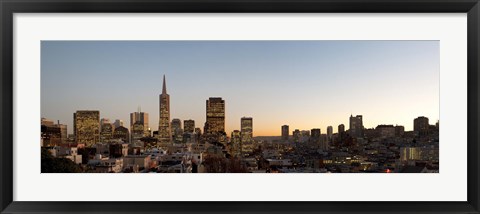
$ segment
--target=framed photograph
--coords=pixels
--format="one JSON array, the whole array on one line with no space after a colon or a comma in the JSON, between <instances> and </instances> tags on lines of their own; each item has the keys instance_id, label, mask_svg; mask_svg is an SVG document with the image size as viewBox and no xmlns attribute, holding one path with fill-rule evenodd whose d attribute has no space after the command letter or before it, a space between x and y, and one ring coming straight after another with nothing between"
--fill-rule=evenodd
<instances>
[{"instance_id":1,"label":"framed photograph","mask_svg":"<svg viewBox=\"0 0 480 214\"><path fill-rule=\"evenodd\" d=\"M479 213L479 153L478 125L479 19L480 7L477 0L388 1L288 1L277 0L257 1L166 1L162 0L142 1L11 1L1 0L2 119L0 125L1 145L1 213L117 213L208 213L212 212L253 213L368 213L372 212L413 213Z\"/></svg>"}]
</instances>

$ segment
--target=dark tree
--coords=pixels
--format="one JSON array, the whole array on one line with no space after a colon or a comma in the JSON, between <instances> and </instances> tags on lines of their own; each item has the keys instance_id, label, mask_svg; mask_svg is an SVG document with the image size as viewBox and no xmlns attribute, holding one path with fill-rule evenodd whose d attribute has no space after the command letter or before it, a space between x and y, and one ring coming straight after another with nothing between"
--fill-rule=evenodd
<instances>
[{"instance_id":1,"label":"dark tree","mask_svg":"<svg viewBox=\"0 0 480 214\"><path fill-rule=\"evenodd\" d=\"M81 167L77 165L72 161L70 159L62 158L57 158L53 157L47 149L42 149L41 154L41 172L44 173L77 173L82 172L82 171Z\"/></svg>"}]
</instances>

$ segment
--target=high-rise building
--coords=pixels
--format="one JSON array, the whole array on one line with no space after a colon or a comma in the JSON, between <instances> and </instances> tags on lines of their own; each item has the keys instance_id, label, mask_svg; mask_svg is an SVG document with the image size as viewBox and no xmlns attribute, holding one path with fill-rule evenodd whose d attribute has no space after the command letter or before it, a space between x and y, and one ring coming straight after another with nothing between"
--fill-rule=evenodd
<instances>
[{"instance_id":1,"label":"high-rise building","mask_svg":"<svg viewBox=\"0 0 480 214\"><path fill-rule=\"evenodd\" d=\"M327 150L329 146L329 143L327 139L327 134L321 134L321 147L323 150Z\"/></svg>"},{"instance_id":2,"label":"high-rise building","mask_svg":"<svg viewBox=\"0 0 480 214\"><path fill-rule=\"evenodd\" d=\"M281 128L281 135L282 137L280 138L284 141L288 141L289 137L289 126L287 125L283 125Z\"/></svg>"},{"instance_id":3,"label":"high-rise building","mask_svg":"<svg viewBox=\"0 0 480 214\"><path fill-rule=\"evenodd\" d=\"M300 142L300 136L301 138L300 134L300 130L298 129L296 129L292 132L293 142L296 143Z\"/></svg>"},{"instance_id":4,"label":"high-rise building","mask_svg":"<svg viewBox=\"0 0 480 214\"><path fill-rule=\"evenodd\" d=\"M222 98L218 97L210 97L206 102L206 121L205 134L217 134L219 133L224 134L225 132L225 102Z\"/></svg>"},{"instance_id":5,"label":"high-rise building","mask_svg":"<svg viewBox=\"0 0 480 214\"><path fill-rule=\"evenodd\" d=\"M114 128L117 128L121 126L124 126L123 120L116 119L114 123L113 122Z\"/></svg>"},{"instance_id":6,"label":"high-rise building","mask_svg":"<svg viewBox=\"0 0 480 214\"><path fill-rule=\"evenodd\" d=\"M195 121L190 119L191 120L184 120L184 132L188 133L192 133L195 132Z\"/></svg>"},{"instance_id":7,"label":"high-rise building","mask_svg":"<svg viewBox=\"0 0 480 214\"><path fill-rule=\"evenodd\" d=\"M61 136L60 140L62 144L63 143L66 143L68 138L67 131L67 125L63 124L60 124L59 120L57 120L57 124L53 125L56 127L60 128Z\"/></svg>"},{"instance_id":8,"label":"high-rise building","mask_svg":"<svg viewBox=\"0 0 480 214\"><path fill-rule=\"evenodd\" d=\"M132 139L134 136L134 131L133 133L134 125L137 124L137 129L138 129L140 123L143 128L142 134L140 131L141 130L137 130L137 137L141 137L150 136L149 120L149 116L148 113L142 112L141 111L140 106L137 112L130 113L130 130L132 134Z\"/></svg>"},{"instance_id":9,"label":"high-rise building","mask_svg":"<svg viewBox=\"0 0 480 214\"><path fill-rule=\"evenodd\" d=\"M158 134L159 142L162 143L171 143L172 141L172 136L170 118L170 99L169 94L167 94L165 75L163 77L163 83L162 94L160 94L159 113L159 123Z\"/></svg>"},{"instance_id":10,"label":"high-rise building","mask_svg":"<svg viewBox=\"0 0 480 214\"><path fill-rule=\"evenodd\" d=\"M315 129L311 129L311 134L310 141L311 143L319 145L321 141L321 129L319 128L313 128Z\"/></svg>"},{"instance_id":11,"label":"high-rise building","mask_svg":"<svg viewBox=\"0 0 480 214\"><path fill-rule=\"evenodd\" d=\"M84 110L76 111L73 116L74 116L74 126L75 142L78 144L85 144L85 146L89 147L99 142L100 138L100 115L99 111Z\"/></svg>"},{"instance_id":12,"label":"high-rise building","mask_svg":"<svg viewBox=\"0 0 480 214\"><path fill-rule=\"evenodd\" d=\"M338 124L338 136L340 139L344 139L343 138L345 135L345 128L344 124L340 124L339 126Z\"/></svg>"},{"instance_id":13,"label":"high-rise building","mask_svg":"<svg viewBox=\"0 0 480 214\"><path fill-rule=\"evenodd\" d=\"M327 137L328 141L331 141L332 140L333 132L333 127L332 126L328 126L327 129Z\"/></svg>"},{"instance_id":14,"label":"high-rise building","mask_svg":"<svg viewBox=\"0 0 480 214\"><path fill-rule=\"evenodd\" d=\"M241 133L239 130L235 130L231 133L230 146L230 151L233 156L240 156L241 154L242 148Z\"/></svg>"},{"instance_id":15,"label":"high-rise building","mask_svg":"<svg viewBox=\"0 0 480 214\"><path fill-rule=\"evenodd\" d=\"M242 117L241 120L241 139L242 143L252 143L253 141L253 119L250 117Z\"/></svg>"},{"instance_id":16,"label":"high-rise building","mask_svg":"<svg viewBox=\"0 0 480 214\"><path fill-rule=\"evenodd\" d=\"M345 128L344 124L340 124L338 127L338 131L339 135L340 133L344 133L345 132Z\"/></svg>"},{"instance_id":17,"label":"high-rise building","mask_svg":"<svg viewBox=\"0 0 480 214\"><path fill-rule=\"evenodd\" d=\"M363 119L362 115L358 115L354 117L351 114L350 119L350 125L349 132L350 136L355 137L363 137L364 131L363 123Z\"/></svg>"},{"instance_id":18,"label":"high-rise building","mask_svg":"<svg viewBox=\"0 0 480 214\"><path fill-rule=\"evenodd\" d=\"M130 143L135 143L141 140L142 138L147 136L145 130L144 124L140 121L137 121L132 125L131 130L130 139Z\"/></svg>"},{"instance_id":19,"label":"high-rise building","mask_svg":"<svg viewBox=\"0 0 480 214\"><path fill-rule=\"evenodd\" d=\"M119 139L123 141L124 142L128 142L129 140L129 131L126 127L122 126L116 127L113 133L113 139Z\"/></svg>"},{"instance_id":20,"label":"high-rise building","mask_svg":"<svg viewBox=\"0 0 480 214\"><path fill-rule=\"evenodd\" d=\"M175 133L175 130L180 129L181 129L181 120L177 118L173 118L175 119L172 119L171 125L172 131L172 135L176 134Z\"/></svg>"},{"instance_id":21,"label":"high-rise building","mask_svg":"<svg viewBox=\"0 0 480 214\"><path fill-rule=\"evenodd\" d=\"M176 118L172 120L171 124L172 134L172 138L175 142L179 142L183 141L183 130L181 124L181 120Z\"/></svg>"},{"instance_id":22,"label":"high-rise building","mask_svg":"<svg viewBox=\"0 0 480 214\"><path fill-rule=\"evenodd\" d=\"M424 136L428 135L429 131L429 120L427 117L421 116L414 119L414 132L416 136Z\"/></svg>"},{"instance_id":23,"label":"high-rise building","mask_svg":"<svg viewBox=\"0 0 480 214\"><path fill-rule=\"evenodd\" d=\"M108 142L112 140L113 138L114 125L110 123L111 122L107 119L103 118L101 119L100 130L100 142Z\"/></svg>"}]
</instances>

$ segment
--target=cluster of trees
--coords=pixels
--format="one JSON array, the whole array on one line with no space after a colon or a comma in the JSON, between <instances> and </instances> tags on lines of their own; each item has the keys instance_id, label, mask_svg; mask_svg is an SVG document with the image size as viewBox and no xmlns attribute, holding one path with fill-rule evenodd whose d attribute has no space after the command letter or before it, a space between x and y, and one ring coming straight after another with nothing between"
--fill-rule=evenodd
<instances>
[{"instance_id":1,"label":"cluster of trees","mask_svg":"<svg viewBox=\"0 0 480 214\"><path fill-rule=\"evenodd\" d=\"M209 173L244 173L248 172L246 167L244 163L242 163L241 159L236 157L231 156L230 158L227 158L220 155L216 155L208 154L204 159L202 164L205 166L205 171Z\"/></svg>"},{"instance_id":2,"label":"cluster of trees","mask_svg":"<svg viewBox=\"0 0 480 214\"><path fill-rule=\"evenodd\" d=\"M41 172L44 173L76 173L83 172L82 168L69 159L63 158L56 158L52 156L50 152L46 149L42 147L41 154Z\"/></svg>"}]
</instances>

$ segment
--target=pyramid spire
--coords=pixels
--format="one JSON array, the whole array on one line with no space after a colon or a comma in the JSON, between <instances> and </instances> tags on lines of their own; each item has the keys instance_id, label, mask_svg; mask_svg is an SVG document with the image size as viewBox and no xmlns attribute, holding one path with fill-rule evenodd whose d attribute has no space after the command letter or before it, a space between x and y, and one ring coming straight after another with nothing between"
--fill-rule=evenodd
<instances>
[{"instance_id":1,"label":"pyramid spire","mask_svg":"<svg viewBox=\"0 0 480 214\"><path fill-rule=\"evenodd\" d=\"M167 94L166 85L165 74L163 77L163 83L162 94Z\"/></svg>"}]
</instances>

